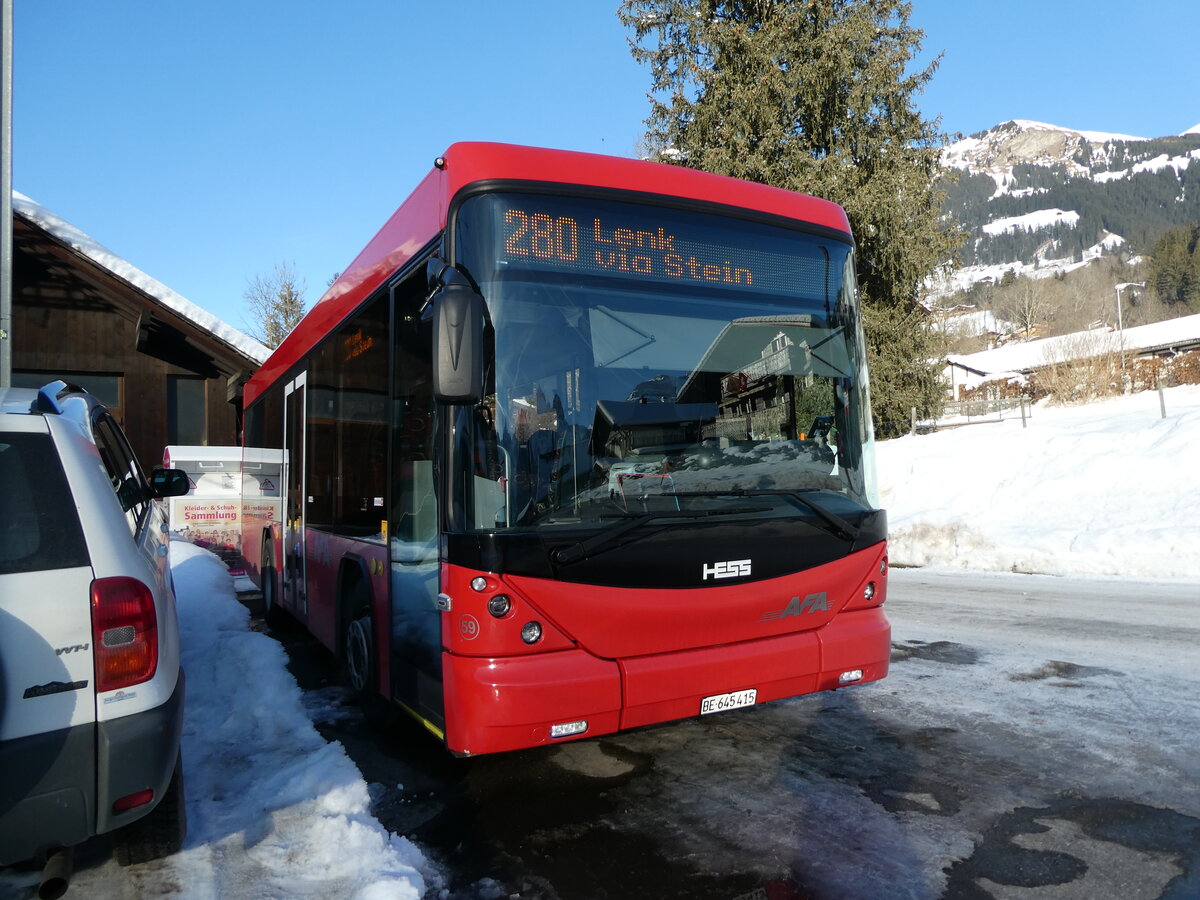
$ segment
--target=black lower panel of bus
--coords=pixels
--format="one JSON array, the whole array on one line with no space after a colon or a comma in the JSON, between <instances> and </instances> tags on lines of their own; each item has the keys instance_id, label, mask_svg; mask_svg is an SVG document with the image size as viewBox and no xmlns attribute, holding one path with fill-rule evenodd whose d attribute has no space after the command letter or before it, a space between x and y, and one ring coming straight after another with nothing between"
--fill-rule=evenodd
<instances>
[{"instance_id":1,"label":"black lower panel of bus","mask_svg":"<svg viewBox=\"0 0 1200 900\"><path fill-rule=\"evenodd\" d=\"M566 533L549 540L541 534L496 532L484 534L459 533L447 535L449 560L458 565L481 570L577 583L629 588L675 588L701 585L703 566L726 560L752 559L755 580L782 576L833 562L887 539L886 511L875 509L853 523L859 532L854 540L804 520L775 518L758 520L681 522L669 519L651 521L569 563L555 562L556 551L576 546L582 538Z\"/></svg>"}]
</instances>

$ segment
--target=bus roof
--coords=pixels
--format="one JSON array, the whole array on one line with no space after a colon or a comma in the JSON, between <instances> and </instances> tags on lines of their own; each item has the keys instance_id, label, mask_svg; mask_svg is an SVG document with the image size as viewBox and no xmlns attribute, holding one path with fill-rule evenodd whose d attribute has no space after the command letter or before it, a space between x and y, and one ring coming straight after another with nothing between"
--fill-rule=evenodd
<instances>
[{"instance_id":1,"label":"bus roof","mask_svg":"<svg viewBox=\"0 0 1200 900\"><path fill-rule=\"evenodd\" d=\"M835 203L789 191L678 166L619 157L483 142L461 142L449 147L424 179L254 375L245 388L244 399L248 405L314 347L381 284L429 243L444 228L451 201L462 189L481 182L538 182L617 189L727 205L799 221L850 234L850 227L843 209Z\"/></svg>"}]
</instances>

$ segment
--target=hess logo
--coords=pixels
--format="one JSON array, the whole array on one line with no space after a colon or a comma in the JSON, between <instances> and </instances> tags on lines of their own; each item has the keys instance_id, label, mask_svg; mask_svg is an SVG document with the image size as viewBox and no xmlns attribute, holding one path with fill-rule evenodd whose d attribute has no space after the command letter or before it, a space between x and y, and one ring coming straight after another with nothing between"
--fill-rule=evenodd
<instances>
[{"instance_id":1,"label":"hess logo","mask_svg":"<svg viewBox=\"0 0 1200 900\"><path fill-rule=\"evenodd\" d=\"M717 562L710 564L704 564L702 568L702 580L707 580L711 577L717 579L751 576L751 559L740 560Z\"/></svg>"}]
</instances>

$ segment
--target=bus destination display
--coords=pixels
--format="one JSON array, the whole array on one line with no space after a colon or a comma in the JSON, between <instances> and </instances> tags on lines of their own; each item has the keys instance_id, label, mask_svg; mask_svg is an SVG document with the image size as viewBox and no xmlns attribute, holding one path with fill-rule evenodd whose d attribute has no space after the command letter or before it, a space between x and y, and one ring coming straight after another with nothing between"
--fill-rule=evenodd
<instances>
[{"instance_id":1,"label":"bus destination display","mask_svg":"<svg viewBox=\"0 0 1200 900\"><path fill-rule=\"evenodd\" d=\"M576 275L590 275L780 295L824 297L830 267L841 267L850 245L776 226L717 215L626 202L496 193L478 196L463 210L467 233L473 232L471 212L483 211L491 226L489 252L499 269L555 271ZM813 253L814 242L825 252Z\"/></svg>"},{"instance_id":2,"label":"bus destination display","mask_svg":"<svg viewBox=\"0 0 1200 900\"><path fill-rule=\"evenodd\" d=\"M660 224L640 224L638 228L626 227L600 216L580 217L537 212L519 208L503 209L503 252L507 260L524 257L565 264L573 268L593 268L611 273L635 274L746 286L754 286L754 271L746 261L728 252L732 248L707 246L698 251L694 242L679 241L676 229Z\"/></svg>"}]
</instances>

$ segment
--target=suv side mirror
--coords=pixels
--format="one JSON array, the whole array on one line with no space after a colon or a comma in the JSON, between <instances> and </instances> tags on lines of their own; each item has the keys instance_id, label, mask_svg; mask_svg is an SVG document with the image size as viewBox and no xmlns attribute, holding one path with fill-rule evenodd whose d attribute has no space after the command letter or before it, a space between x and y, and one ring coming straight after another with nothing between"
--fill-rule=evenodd
<instances>
[{"instance_id":1,"label":"suv side mirror","mask_svg":"<svg viewBox=\"0 0 1200 900\"><path fill-rule=\"evenodd\" d=\"M150 475L149 479L151 496L156 499L186 495L190 489L190 481L186 471L179 469L155 469Z\"/></svg>"},{"instance_id":2,"label":"suv side mirror","mask_svg":"<svg viewBox=\"0 0 1200 900\"><path fill-rule=\"evenodd\" d=\"M433 334L434 346L434 379L433 388L436 399L443 402L469 404L478 402L483 395L483 341L485 325L485 304L482 296L462 274L451 268L444 271L445 283L433 294L434 316Z\"/></svg>"}]
</instances>

